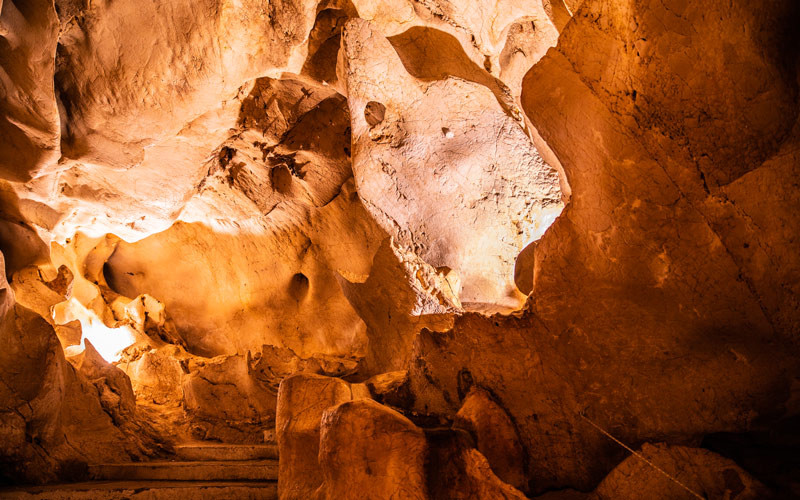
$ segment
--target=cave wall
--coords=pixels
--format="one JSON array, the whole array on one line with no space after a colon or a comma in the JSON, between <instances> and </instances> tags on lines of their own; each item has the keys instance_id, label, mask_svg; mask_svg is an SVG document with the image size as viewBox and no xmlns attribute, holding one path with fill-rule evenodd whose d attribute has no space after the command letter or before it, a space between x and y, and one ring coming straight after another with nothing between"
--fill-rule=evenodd
<instances>
[{"instance_id":1,"label":"cave wall","mask_svg":"<svg viewBox=\"0 0 800 500\"><path fill-rule=\"evenodd\" d=\"M65 360L58 343L69 349L91 323L135 340L122 361L142 374L131 386L149 402L163 399L203 421L203 437L250 441L272 422L278 381L296 370L360 380L388 371L409 370L409 411L443 423L452 420L473 388L485 391L509 417L522 448L523 468L517 486L530 494L568 487L591 491L626 455L598 426L632 446L658 441L692 447L710 433L748 431L797 414L800 198L797 187L800 140L796 29L798 9L788 0L760 6L742 1L476 1L427 0L281 1L38 1L6 0L0 4L0 61L3 71L0 131L0 248L20 303L5 314L2 327L28 371L62 377L58 383L35 382L23 398L5 394L9 409L32 404L29 414L9 413L10 460L33 460L33 450L46 450L43 471L73 457L76 448L21 432L21 421L50 422L31 401L56 397L55 408L83 407L104 437L91 461L123 441L133 455L155 444L135 442L102 404L103 390ZM223 395L231 406L258 396L252 415L213 414L201 401L232 380L241 390ZM216 421L240 419L245 427L221 428ZM214 372L215 382L202 386L201 375Z\"/></svg>"},{"instance_id":2,"label":"cave wall","mask_svg":"<svg viewBox=\"0 0 800 500\"><path fill-rule=\"evenodd\" d=\"M420 409L454 412L459 405L460 375L495 392L519 425L529 459L529 476L541 490L575 484L586 488L607 472L619 447L587 422L587 417L628 444L662 440L697 444L705 433L747 431L761 422L796 412L792 401L797 385L797 193L795 181L798 148L796 46L790 49L784 36L797 13L786 3L766 8L718 3L605 2L585 1L563 32L558 45L528 72L523 83L522 104L528 116L561 161L572 189L572 200L535 248L533 291L524 312L513 317L460 316L448 334L422 333L417 342L412 372ZM509 367L507 352L521 353ZM748 36L726 35L742 29Z\"/></svg>"}]
</instances>

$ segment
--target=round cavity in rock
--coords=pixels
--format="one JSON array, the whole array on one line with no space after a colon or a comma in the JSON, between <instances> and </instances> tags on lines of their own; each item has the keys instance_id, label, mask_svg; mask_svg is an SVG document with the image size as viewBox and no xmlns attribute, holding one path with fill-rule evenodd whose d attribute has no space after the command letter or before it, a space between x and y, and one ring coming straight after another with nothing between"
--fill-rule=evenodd
<instances>
[{"instance_id":1,"label":"round cavity in rock","mask_svg":"<svg viewBox=\"0 0 800 500\"><path fill-rule=\"evenodd\" d=\"M450 129L446 127L442 127L442 133L446 138L450 138L454 137L454 133Z\"/></svg>"},{"instance_id":2,"label":"round cavity in rock","mask_svg":"<svg viewBox=\"0 0 800 500\"><path fill-rule=\"evenodd\" d=\"M277 165L271 169L270 174L271 182L274 190L275 190L282 194L288 193L291 189L292 179L292 175L289 169L286 165Z\"/></svg>"},{"instance_id":3,"label":"round cavity in rock","mask_svg":"<svg viewBox=\"0 0 800 500\"><path fill-rule=\"evenodd\" d=\"M374 127L380 123L384 120L386 108L383 104L375 101L371 101L367 103L364 111L364 115L367 122L370 127Z\"/></svg>"},{"instance_id":4,"label":"round cavity in rock","mask_svg":"<svg viewBox=\"0 0 800 500\"><path fill-rule=\"evenodd\" d=\"M289 293L291 297L297 301L299 301L306 297L308 293L309 289L309 280L305 275L301 273L297 273L291 278L289 286Z\"/></svg>"}]
</instances>

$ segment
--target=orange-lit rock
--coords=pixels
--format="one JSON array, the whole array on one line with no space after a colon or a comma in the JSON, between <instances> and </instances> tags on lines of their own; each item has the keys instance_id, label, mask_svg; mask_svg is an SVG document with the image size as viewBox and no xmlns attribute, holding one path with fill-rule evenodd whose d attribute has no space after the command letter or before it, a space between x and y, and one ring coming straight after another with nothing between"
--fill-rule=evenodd
<instances>
[{"instance_id":1,"label":"orange-lit rock","mask_svg":"<svg viewBox=\"0 0 800 500\"><path fill-rule=\"evenodd\" d=\"M320 431L319 461L324 481L317 498L351 500L362 498L412 500L428 498L425 469L427 454L427 442L423 431L402 415L370 399L363 399L350 402L344 402L328 409L323 413Z\"/></svg>"},{"instance_id":2,"label":"orange-lit rock","mask_svg":"<svg viewBox=\"0 0 800 500\"><path fill-rule=\"evenodd\" d=\"M615 468L600 484L595 491L593 498L602 499L627 499L640 498L665 499L692 499L698 495L708 498L722 498L755 499L768 497L769 493L761 483L753 478L730 460L705 450L687 447L645 444L640 451L643 457L662 470L656 470L638 457L632 456L628 458Z\"/></svg>"},{"instance_id":3,"label":"orange-lit rock","mask_svg":"<svg viewBox=\"0 0 800 500\"><path fill-rule=\"evenodd\" d=\"M278 483L280 500L306 499L311 497L323 482L323 471L318 460L318 455L320 448L320 429L323 413L330 407L356 399L369 398L369 392L364 385L352 385L340 379L310 374L296 374L283 380L279 389L276 424L280 461Z\"/></svg>"},{"instance_id":4,"label":"orange-lit rock","mask_svg":"<svg viewBox=\"0 0 800 500\"><path fill-rule=\"evenodd\" d=\"M656 465L708 498L800 496L797 427L800 416L800 251L800 82L798 70L800 8L792 2L664 0L0 0L0 251L4 257L0 296L0 475L14 483L104 477L102 462L161 459L119 466L129 474L202 471L264 482L263 496L289 498L519 498L545 493L551 498L670 498L682 495ZM184 465L185 444L194 458L247 457L242 463ZM55 498L101 495L94 485L79 495L58 487ZM213 494L205 482L181 492L188 497ZM135 490L144 479L127 477L116 496ZM164 496L152 484L140 492L143 498ZM643 451L652 465L630 456L626 447ZM281 464L273 462L276 434Z\"/></svg>"},{"instance_id":5,"label":"orange-lit rock","mask_svg":"<svg viewBox=\"0 0 800 500\"><path fill-rule=\"evenodd\" d=\"M77 371L66 359L52 326L34 312L15 303L13 294L4 275L0 273L0 333L4 347L0 352L0 423L3 441L0 475L4 481L19 481L34 482L81 479L86 470L86 464L101 461L120 461L132 457L142 458L157 447L146 425L139 422L133 410L130 382L122 372L106 363L93 351L87 354Z\"/></svg>"},{"instance_id":6,"label":"orange-lit rock","mask_svg":"<svg viewBox=\"0 0 800 500\"><path fill-rule=\"evenodd\" d=\"M466 396L463 404L456 415L454 426L469 432L475 437L478 451L485 456L495 475L505 482L519 489L526 489L525 470L524 471L525 459L515 426L507 414L493 399L489 393L479 387L472 387Z\"/></svg>"},{"instance_id":7,"label":"orange-lit rock","mask_svg":"<svg viewBox=\"0 0 800 500\"><path fill-rule=\"evenodd\" d=\"M434 433L429 437L430 451L428 470L428 481L432 500L487 498L507 500L522 500L527 498L522 492L498 478L486 458L472 444L463 431L452 431L448 430Z\"/></svg>"},{"instance_id":8,"label":"orange-lit rock","mask_svg":"<svg viewBox=\"0 0 800 500\"><path fill-rule=\"evenodd\" d=\"M347 81L347 94L353 133L353 170L359 194L374 219L406 250L416 252L424 263L438 270L452 271L460 284L448 283L460 302L515 307L521 297L513 282L513 259L529 241L537 239L562 209L557 172L545 164L518 122L509 116L486 87L453 77L429 83L420 82L406 72L399 56L374 25L362 20L352 20L343 29L341 78Z\"/></svg>"}]
</instances>

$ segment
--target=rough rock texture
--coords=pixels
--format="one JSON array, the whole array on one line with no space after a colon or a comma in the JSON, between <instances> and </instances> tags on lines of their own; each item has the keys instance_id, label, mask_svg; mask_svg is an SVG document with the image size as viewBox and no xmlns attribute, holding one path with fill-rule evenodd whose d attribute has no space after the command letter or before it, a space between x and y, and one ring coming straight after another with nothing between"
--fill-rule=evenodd
<instances>
[{"instance_id":1,"label":"rough rock texture","mask_svg":"<svg viewBox=\"0 0 800 500\"><path fill-rule=\"evenodd\" d=\"M410 408L413 404L409 383L408 372L404 370L376 375L364 382L368 388L373 399L381 403L391 407L402 408Z\"/></svg>"},{"instance_id":2,"label":"rough rock texture","mask_svg":"<svg viewBox=\"0 0 800 500\"><path fill-rule=\"evenodd\" d=\"M521 492L497 477L486 458L471 444L471 438L462 431L451 431L447 430L429 434L430 454L427 472L430 498L438 500L496 499L501 500L523 500L527 497Z\"/></svg>"},{"instance_id":3,"label":"rough rock texture","mask_svg":"<svg viewBox=\"0 0 800 500\"><path fill-rule=\"evenodd\" d=\"M0 119L0 135L3 139L0 149L0 175L4 179L27 181L37 169L59 160L59 116L54 96L54 64L59 23L53 3L46 0L37 0L29 2L5 2L0 7L0 33L4 41L0 54L0 61L3 67L3 113Z\"/></svg>"},{"instance_id":4,"label":"rough rock texture","mask_svg":"<svg viewBox=\"0 0 800 500\"><path fill-rule=\"evenodd\" d=\"M614 468L592 493L584 493L573 490L556 491L537 497L543 500L620 500L645 498L662 499L739 499L784 498L772 495L766 487L731 460L704 449L646 443L637 451L638 455L631 455Z\"/></svg>"},{"instance_id":5,"label":"rough rock texture","mask_svg":"<svg viewBox=\"0 0 800 500\"><path fill-rule=\"evenodd\" d=\"M78 479L86 472L86 463L113 462L142 456L155 445L151 438L141 431L146 428L133 415L130 382L122 372L106 363L91 349L85 352L78 371L65 359L62 347L52 327L36 313L15 303L14 295L4 275L0 274L0 333L4 347L0 353L0 429L3 445L0 451L0 476L4 482L19 481L39 482L60 479Z\"/></svg>"},{"instance_id":6,"label":"rough rock texture","mask_svg":"<svg viewBox=\"0 0 800 500\"><path fill-rule=\"evenodd\" d=\"M364 399L342 403L328 409L323 414L320 428L319 461L324 481L317 498L330 500L373 499L421 500L429 498L426 483L425 464L428 447L424 432L401 414L370 399Z\"/></svg>"},{"instance_id":7,"label":"rough rock texture","mask_svg":"<svg viewBox=\"0 0 800 500\"><path fill-rule=\"evenodd\" d=\"M786 3L763 10L742 3L646 2L584 2L565 29L558 45L530 70L523 84L522 104L528 116L561 161L572 189L572 198L562 214L535 247L533 290L524 313L508 317L461 316L450 333L423 333L418 340L410 374L418 410L454 414L460 406L458 372L469 372L477 385L490 389L518 426L529 465L527 476L534 491L570 486L590 490L620 458L620 448L579 417L582 413L628 444L662 440L697 445L704 434L718 431L740 432L785 414L798 371L796 339L798 263L796 248L798 192L794 180L798 144L795 51L783 50L793 14ZM751 37L726 35L747 25Z\"/></svg>"},{"instance_id":8,"label":"rough rock texture","mask_svg":"<svg viewBox=\"0 0 800 500\"><path fill-rule=\"evenodd\" d=\"M646 498L659 499L684 499L696 498L695 494L710 499L756 499L769 497L769 493L760 482L756 480L730 460L706 450L678 446L656 445L645 444L639 452L649 461L672 477L671 479L644 462L641 458L634 456L629 457L614 469L598 486L592 497L600 500Z\"/></svg>"},{"instance_id":9,"label":"rough rock texture","mask_svg":"<svg viewBox=\"0 0 800 500\"><path fill-rule=\"evenodd\" d=\"M187 375L183 378L182 385L184 409L193 426L193 433L202 439L217 440L224 442L237 442L248 441L247 436L256 436L258 442L263 441L263 431L273 427L276 404L276 399L273 393L251 376L247 360L241 356L220 357L209 360L200 360L192 357L185 363Z\"/></svg>"},{"instance_id":10,"label":"rough rock texture","mask_svg":"<svg viewBox=\"0 0 800 500\"><path fill-rule=\"evenodd\" d=\"M341 379L309 374L295 374L284 379L279 388L276 424L280 460L278 477L279 495L281 500L304 499L311 498L323 481L322 471L318 457L320 446L320 428L323 412L330 407L356 399L369 398L369 392L364 385L357 384L351 385Z\"/></svg>"},{"instance_id":11,"label":"rough rock texture","mask_svg":"<svg viewBox=\"0 0 800 500\"><path fill-rule=\"evenodd\" d=\"M493 471L501 480L517 488L525 488L525 459L515 426L507 414L493 399L489 393L479 387L471 387L461 407L455 417L454 427L466 430L475 437L478 452L485 456Z\"/></svg>"},{"instance_id":12,"label":"rough rock texture","mask_svg":"<svg viewBox=\"0 0 800 500\"><path fill-rule=\"evenodd\" d=\"M422 328L445 330L464 302L489 302L474 307L518 306L523 298L506 275L498 286L480 275L482 267L505 275L526 241L540 234L553 217L537 215L540 207L560 211L559 181L527 139L515 91L500 80L500 52L523 44L532 55L555 43L556 9L537 0L521 4L484 1L469 13L448 2L362 1L213 2L158 1L141 4L58 0L55 4L7 1L2 9L3 123L0 239L23 302L52 324L65 348L77 355L89 341L105 360L122 360L140 404L178 426L186 409L201 436L240 440L246 437L218 426L222 422L251 422L250 435L270 420L270 396L259 391L296 370L344 375L329 367L263 365L242 377L248 356L268 348L288 349L303 359L363 359L354 372L361 378L407 367L414 335ZM412 131L445 168L457 152L447 144L481 143L474 155L459 160L457 170L481 169L483 182L450 213L433 213L450 201L428 196L401 208L431 218L435 232L458 219L465 227L479 214L483 228L502 221L495 255L485 258L454 233L438 242L429 235L420 242L438 247L439 256L408 245L408 227L402 237L361 203L370 196L358 189L365 176L353 178L353 127L361 127L363 115L351 116L356 87L380 83L367 73L356 82L339 56L346 24L367 18L381 41L380 51L353 58L349 66L361 66L372 57L390 55L395 75L442 93L453 85L479 97L473 107L446 119L458 121L474 111L489 112L490 122L450 127L428 140L423 129ZM506 36L514 22L534 23L542 33L536 42ZM206 383L204 372L219 364L218 378L238 381L222 398L218 382ZM511 137L507 148L495 153L487 132ZM532 202L526 175L532 171L542 178ZM495 187L492 171L514 174ZM508 195L517 200L511 208L498 201ZM52 280L67 281L67 286L54 290ZM393 158L393 164L404 171L402 158ZM227 404L207 404L216 395ZM447 44L434 60L427 56ZM509 147L515 159L502 159ZM444 169L445 183L454 172Z\"/></svg>"},{"instance_id":13,"label":"rough rock texture","mask_svg":"<svg viewBox=\"0 0 800 500\"><path fill-rule=\"evenodd\" d=\"M562 209L557 173L545 164L518 123L506 114L486 87L451 77L431 83L420 82L409 75L389 42L366 21L353 19L343 28L341 80L346 80L353 135L353 170L360 197L376 220L406 251L414 251L428 265L455 275L447 278L451 291L460 303L482 303L516 306L519 294L513 282L513 258L530 240L537 239ZM469 252L468 248L480 248L482 252Z\"/></svg>"},{"instance_id":14,"label":"rough rock texture","mask_svg":"<svg viewBox=\"0 0 800 500\"><path fill-rule=\"evenodd\" d=\"M254 442L269 438L275 416L286 447L282 489L300 497L337 495L344 481L320 489L319 426L324 409L368 393L394 410L358 403L397 424L400 411L419 426L466 427L476 440L439 447L423 475L440 466L453 488L428 494L491 497L613 491L607 496L631 494L615 469L642 479L652 497L675 494L637 465L608 434L635 448L662 441L668 448L643 449L667 465L713 464L700 482L710 496L736 491L732 470L746 489L755 483L695 449L704 445L732 458L779 494L800 492L796 457L800 385L800 252L800 138L796 1L640 0L1 0L0 5L0 249L11 285L0 288L0 403L4 474L37 481L78 474L81 462L142 457L158 448L142 421L150 421L162 437ZM336 438L350 449L374 451L368 441ZM359 460L349 458L332 470L351 470Z\"/></svg>"}]
</instances>

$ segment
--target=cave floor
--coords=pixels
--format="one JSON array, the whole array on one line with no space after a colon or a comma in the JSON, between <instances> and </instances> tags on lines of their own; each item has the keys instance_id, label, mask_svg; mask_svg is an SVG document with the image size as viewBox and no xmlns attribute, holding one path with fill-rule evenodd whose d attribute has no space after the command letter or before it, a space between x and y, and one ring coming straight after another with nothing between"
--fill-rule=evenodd
<instances>
[{"instance_id":1,"label":"cave floor","mask_svg":"<svg viewBox=\"0 0 800 500\"><path fill-rule=\"evenodd\" d=\"M141 462L90 465L87 472L92 481L38 486L19 487L0 490L0 499L133 499L142 500L176 498L209 499L257 499L266 500L277 499L277 476L278 470L277 447L271 444L251 445L236 445L216 443L194 442L176 446L174 459L167 460L163 459Z\"/></svg>"}]
</instances>

